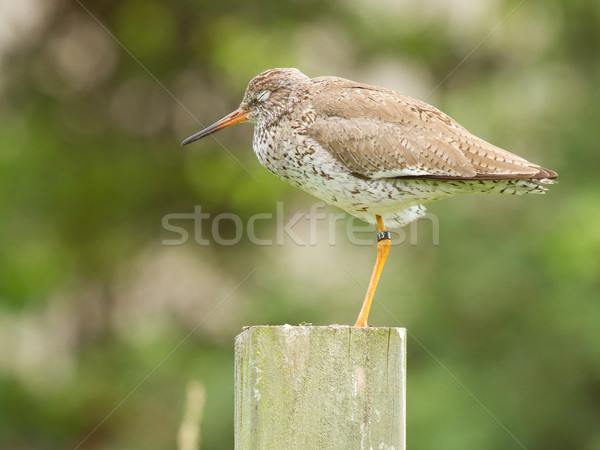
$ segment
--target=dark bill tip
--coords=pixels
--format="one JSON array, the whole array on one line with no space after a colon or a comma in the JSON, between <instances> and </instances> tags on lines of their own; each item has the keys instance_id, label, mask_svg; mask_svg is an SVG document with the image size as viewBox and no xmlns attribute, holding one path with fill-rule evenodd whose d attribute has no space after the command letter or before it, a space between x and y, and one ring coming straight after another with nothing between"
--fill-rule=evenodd
<instances>
[{"instance_id":1,"label":"dark bill tip","mask_svg":"<svg viewBox=\"0 0 600 450\"><path fill-rule=\"evenodd\" d=\"M181 142L181 146L184 146L199 139L200 139L208 134L205 129L185 139Z\"/></svg>"}]
</instances>

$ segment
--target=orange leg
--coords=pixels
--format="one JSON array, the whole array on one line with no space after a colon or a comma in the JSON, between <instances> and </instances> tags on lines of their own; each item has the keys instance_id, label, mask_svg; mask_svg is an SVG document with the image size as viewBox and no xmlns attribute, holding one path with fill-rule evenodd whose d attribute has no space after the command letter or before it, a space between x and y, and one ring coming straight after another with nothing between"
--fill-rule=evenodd
<instances>
[{"instance_id":1,"label":"orange leg","mask_svg":"<svg viewBox=\"0 0 600 450\"><path fill-rule=\"evenodd\" d=\"M379 234L378 233L377 258L366 294L362 307L355 326L358 327L366 327L368 315L378 281L380 276L387 256L390 248L391 242L389 234L385 229L382 217L376 214L376 218Z\"/></svg>"}]
</instances>

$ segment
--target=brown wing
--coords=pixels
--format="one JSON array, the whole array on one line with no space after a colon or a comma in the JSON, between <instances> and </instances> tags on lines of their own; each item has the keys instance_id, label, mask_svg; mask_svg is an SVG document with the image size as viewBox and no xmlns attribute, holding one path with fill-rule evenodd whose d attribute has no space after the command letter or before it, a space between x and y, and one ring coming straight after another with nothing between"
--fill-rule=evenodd
<instances>
[{"instance_id":1,"label":"brown wing","mask_svg":"<svg viewBox=\"0 0 600 450\"><path fill-rule=\"evenodd\" d=\"M473 135L448 116L430 105L393 91L360 84L338 78L325 77L313 80L318 87L312 103L316 113L314 122L307 127L307 134L314 139L353 172L372 178L384 178L412 176L438 178L494 179L503 178L555 178L556 174L491 144Z\"/></svg>"}]
</instances>

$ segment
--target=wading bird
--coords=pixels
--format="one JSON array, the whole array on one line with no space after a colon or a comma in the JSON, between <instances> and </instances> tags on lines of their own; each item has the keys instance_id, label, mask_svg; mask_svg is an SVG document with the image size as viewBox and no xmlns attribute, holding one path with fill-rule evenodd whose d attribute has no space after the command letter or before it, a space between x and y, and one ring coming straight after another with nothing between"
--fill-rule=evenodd
<instances>
[{"instance_id":1,"label":"wading bird","mask_svg":"<svg viewBox=\"0 0 600 450\"><path fill-rule=\"evenodd\" d=\"M473 193L522 194L545 192L544 184L552 184L557 174L489 143L473 135L447 115L430 105L397 92L336 77L310 78L294 68L274 68L261 73L251 80L239 108L217 122L183 141L184 145L240 122L248 121L254 124L253 148L261 164L278 177L330 204L334 205L378 227L377 259L362 307L355 326L366 327L371 302L390 246L390 234L386 228L399 228L422 216L425 203L459 194Z\"/></svg>"}]
</instances>

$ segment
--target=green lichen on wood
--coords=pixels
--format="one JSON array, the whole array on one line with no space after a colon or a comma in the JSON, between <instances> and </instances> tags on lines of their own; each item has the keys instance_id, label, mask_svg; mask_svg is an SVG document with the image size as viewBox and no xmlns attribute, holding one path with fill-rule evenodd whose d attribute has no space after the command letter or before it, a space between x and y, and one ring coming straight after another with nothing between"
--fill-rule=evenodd
<instances>
[{"instance_id":1,"label":"green lichen on wood","mask_svg":"<svg viewBox=\"0 0 600 450\"><path fill-rule=\"evenodd\" d=\"M236 448L388 448L403 449L405 437L405 356L406 336L404 328L357 328L345 326L311 327L310 326L249 327L236 338Z\"/></svg>"}]
</instances>

